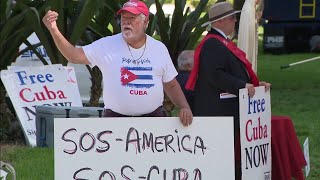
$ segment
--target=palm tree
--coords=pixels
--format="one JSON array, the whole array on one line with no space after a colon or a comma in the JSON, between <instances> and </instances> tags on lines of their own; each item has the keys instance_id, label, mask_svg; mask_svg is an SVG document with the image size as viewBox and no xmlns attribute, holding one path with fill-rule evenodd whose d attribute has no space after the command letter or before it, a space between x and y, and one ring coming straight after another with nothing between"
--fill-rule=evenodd
<instances>
[{"instance_id":1,"label":"palm tree","mask_svg":"<svg viewBox=\"0 0 320 180\"><path fill-rule=\"evenodd\" d=\"M111 22L107 19L113 20L113 15L109 10L105 10L109 2L115 4L115 2L104 0L93 0L89 1L83 0L74 1L52 0L43 7L38 10L41 17L45 14L45 10L49 7L59 13L59 17L57 24L61 32L72 45L86 45L101 37L112 34L110 30L108 30L108 24ZM53 64L58 63L66 65L67 61L61 54L56 47L50 34L41 22L35 24L36 28L34 29L41 42L45 48L51 61ZM102 85L101 87L102 76L100 71L97 67L92 69L87 66L88 71L91 75L91 82L92 82L89 106L98 106L99 100L102 93ZM107 21L102 20L102 17L107 20Z\"/></svg>"},{"instance_id":2,"label":"palm tree","mask_svg":"<svg viewBox=\"0 0 320 180\"><path fill-rule=\"evenodd\" d=\"M157 32L159 33L162 42L165 44L169 51L172 61L177 68L177 60L178 56L183 50L188 49L193 49L196 47L198 39L200 38L206 27L201 27L202 24L208 20L208 14L203 15L201 14L205 11L208 0L200 0L195 10L191 12L189 7L185 8L186 4L186 0L175 0L175 7L174 11L172 15L172 20L171 25L169 19L171 17L166 17L162 9L162 6L159 0L155 0L157 11L156 15L155 20L158 26ZM167 96L165 95L164 108L168 115L172 113L174 106Z\"/></svg>"},{"instance_id":3,"label":"palm tree","mask_svg":"<svg viewBox=\"0 0 320 180\"><path fill-rule=\"evenodd\" d=\"M169 51L171 57L175 66L177 66L177 58L180 52L186 49L194 49L197 44L198 39L200 38L206 27L201 27L201 25L208 20L208 15L201 16L205 10L208 0L201 0L198 4L194 11L190 12L190 7L185 8L186 6L186 0L175 0L175 7L174 11L172 15L172 21L170 25L169 17L165 16L160 3L159 0L155 0L157 11L156 15L157 19L157 23L159 27L158 32L160 35L161 41L165 44Z\"/></svg>"},{"instance_id":4,"label":"palm tree","mask_svg":"<svg viewBox=\"0 0 320 180\"><path fill-rule=\"evenodd\" d=\"M0 17L0 69L3 70L7 68L19 55L19 47L23 42L27 42L27 38L33 31L28 22L27 18L29 15L34 13L35 9L33 8L23 8L26 6L21 2L16 3L18 4L13 4L11 0L4 1L0 1L0 8L1 6ZM1 80L0 85L0 122L1 126L0 131L0 142L7 138L11 136L8 134L12 124L17 121L15 117L9 109L6 103L5 98L6 93L4 85ZM18 133L14 133L15 136Z\"/></svg>"}]
</instances>

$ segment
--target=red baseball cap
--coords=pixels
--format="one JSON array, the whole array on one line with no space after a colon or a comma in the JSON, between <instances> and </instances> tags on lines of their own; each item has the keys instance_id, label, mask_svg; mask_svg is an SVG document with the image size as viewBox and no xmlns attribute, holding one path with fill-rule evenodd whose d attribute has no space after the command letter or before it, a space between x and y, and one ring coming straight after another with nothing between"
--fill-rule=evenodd
<instances>
[{"instance_id":1,"label":"red baseball cap","mask_svg":"<svg viewBox=\"0 0 320 180\"><path fill-rule=\"evenodd\" d=\"M137 0L129 0L129 1L125 3L121 9L117 12L117 16L118 15L122 13L120 12L127 11L131 13L136 14L136 15L141 13L148 17L149 15L149 10L145 3L141 1Z\"/></svg>"}]
</instances>

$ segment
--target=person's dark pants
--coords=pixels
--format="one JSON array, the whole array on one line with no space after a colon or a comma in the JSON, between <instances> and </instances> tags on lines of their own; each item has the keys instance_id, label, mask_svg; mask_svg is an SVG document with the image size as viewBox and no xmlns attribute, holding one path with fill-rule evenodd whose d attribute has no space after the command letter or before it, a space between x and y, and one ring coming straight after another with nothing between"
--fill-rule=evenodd
<instances>
[{"instance_id":1,"label":"person's dark pants","mask_svg":"<svg viewBox=\"0 0 320 180\"><path fill-rule=\"evenodd\" d=\"M235 163L235 180L241 180L242 178L241 179L242 174L241 165L241 150L240 139L240 135L239 133L235 135L234 141L234 145L235 149L234 147L235 153L234 151L235 155L234 153L235 161L234 161Z\"/></svg>"},{"instance_id":2,"label":"person's dark pants","mask_svg":"<svg viewBox=\"0 0 320 180\"><path fill-rule=\"evenodd\" d=\"M239 119L234 118L234 147L235 169L235 180L241 180L242 173L241 166L241 151L240 134L240 124Z\"/></svg>"},{"instance_id":3,"label":"person's dark pants","mask_svg":"<svg viewBox=\"0 0 320 180\"><path fill-rule=\"evenodd\" d=\"M157 109L150 113L136 116L131 116L120 114L111 110L112 109L105 109L104 112L104 116L107 117L166 117L166 113L163 111L162 106L158 107Z\"/></svg>"}]
</instances>

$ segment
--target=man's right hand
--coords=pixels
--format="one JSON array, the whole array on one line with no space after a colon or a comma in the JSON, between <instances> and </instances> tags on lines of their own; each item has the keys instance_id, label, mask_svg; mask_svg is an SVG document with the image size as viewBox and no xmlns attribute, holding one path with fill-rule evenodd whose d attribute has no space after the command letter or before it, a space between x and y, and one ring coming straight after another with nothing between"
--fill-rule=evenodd
<instances>
[{"instance_id":1,"label":"man's right hand","mask_svg":"<svg viewBox=\"0 0 320 180\"><path fill-rule=\"evenodd\" d=\"M58 18L58 13L54 11L49 10L43 18L42 20L43 22L50 32L58 29L56 22Z\"/></svg>"},{"instance_id":2,"label":"man's right hand","mask_svg":"<svg viewBox=\"0 0 320 180\"><path fill-rule=\"evenodd\" d=\"M253 84L247 83L246 84L245 88L249 89L248 90L248 95L252 98L254 96L255 92L255 88Z\"/></svg>"},{"instance_id":3,"label":"man's right hand","mask_svg":"<svg viewBox=\"0 0 320 180\"><path fill-rule=\"evenodd\" d=\"M58 18L58 13L54 11L49 10L46 14L42 19L43 22L50 32L57 47L64 57L70 62L76 64L90 64L89 60L86 57L82 48L77 48L73 46L75 45L70 44L61 33L58 28L56 22Z\"/></svg>"}]
</instances>

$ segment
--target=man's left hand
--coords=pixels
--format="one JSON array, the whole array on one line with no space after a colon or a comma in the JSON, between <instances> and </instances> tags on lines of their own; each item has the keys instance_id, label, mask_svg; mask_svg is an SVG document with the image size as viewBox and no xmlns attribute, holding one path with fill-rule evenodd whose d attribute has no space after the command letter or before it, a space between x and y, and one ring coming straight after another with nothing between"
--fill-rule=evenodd
<instances>
[{"instance_id":1,"label":"man's left hand","mask_svg":"<svg viewBox=\"0 0 320 180\"><path fill-rule=\"evenodd\" d=\"M193 119L193 115L190 108L183 108L179 110L181 111L180 112L179 115L181 123L185 126L191 125Z\"/></svg>"},{"instance_id":2,"label":"man's left hand","mask_svg":"<svg viewBox=\"0 0 320 180\"><path fill-rule=\"evenodd\" d=\"M270 89L271 85L270 83L264 81L260 81L262 82L259 82L259 86L265 86L265 90L266 92Z\"/></svg>"}]
</instances>

